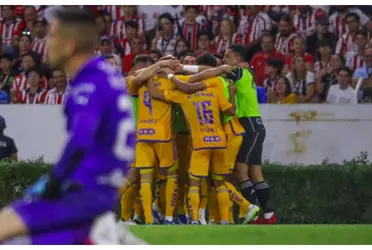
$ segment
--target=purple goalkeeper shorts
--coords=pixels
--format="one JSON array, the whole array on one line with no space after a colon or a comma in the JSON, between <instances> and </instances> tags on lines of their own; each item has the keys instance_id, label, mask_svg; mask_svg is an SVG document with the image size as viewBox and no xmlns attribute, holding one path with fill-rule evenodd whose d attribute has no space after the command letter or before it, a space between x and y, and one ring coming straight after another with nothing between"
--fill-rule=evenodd
<instances>
[{"instance_id":1,"label":"purple goalkeeper shorts","mask_svg":"<svg viewBox=\"0 0 372 250\"><path fill-rule=\"evenodd\" d=\"M99 216L106 212L115 210L117 203L117 193L115 189L106 187L99 187L95 188L83 188L77 191L72 191L55 200L40 200L28 202L29 201L20 200L12 204L12 207L18 215L22 218L28 229L32 238L31 244L83 244L87 239L94 220Z\"/></svg>"}]
</instances>

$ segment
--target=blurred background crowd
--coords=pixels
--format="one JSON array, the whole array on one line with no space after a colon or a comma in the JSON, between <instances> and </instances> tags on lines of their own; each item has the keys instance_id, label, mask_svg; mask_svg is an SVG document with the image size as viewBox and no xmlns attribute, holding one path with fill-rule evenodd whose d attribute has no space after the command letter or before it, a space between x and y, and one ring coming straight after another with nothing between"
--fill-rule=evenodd
<instances>
[{"instance_id":1,"label":"blurred background crowd","mask_svg":"<svg viewBox=\"0 0 372 250\"><path fill-rule=\"evenodd\" d=\"M116 65L121 68L124 76L132 73L132 62L137 56L147 54L156 61L166 55L173 55L186 65L196 64L196 58L204 53L212 53L217 59L218 64L222 64L224 54L231 44L242 44L247 46L248 52L246 60L257 84L266 94L259 102L280 103L321 103L354 104L358 102L368 103L372 102L372 39L370 39L372 6L257 6L188 6L184 5L152 6L139 5L75 6L10 6L0 5L0 103L29 104L63 104L68 90L68 78L62 70L48 68L46 42L48 35L48 25L53 19L54 11L61 8L88 8L96 14L96 21L100 31L100 36L97 42L96 54L111 58ZM360 93L355 97L355 88L359 78L364 79Z\"/></svg>"}]
</instances>

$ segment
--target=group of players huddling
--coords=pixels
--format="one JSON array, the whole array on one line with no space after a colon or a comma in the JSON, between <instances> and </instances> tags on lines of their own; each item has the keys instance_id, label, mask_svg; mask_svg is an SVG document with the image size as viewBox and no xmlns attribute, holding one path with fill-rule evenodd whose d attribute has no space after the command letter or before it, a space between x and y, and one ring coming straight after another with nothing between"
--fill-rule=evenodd
<instances>
[{"instance_id":1,"label":"group of players huddling","mask_svg":"<svg viewBox=\"0 0 372 250\"><path fill-rule=\"evenodd\" d=\"M134 205L135 220L139 221L142 211L146 224L155 224L153 209L165 224L186 223L182 218L189 214L191 224L205 224L205 207L208 202L209 214L209 223L229 224L233 222L231 216L232 201L239 205L244 223L252 222L274 224L276 219L268 185L263 178L261 167L262 149L265 133L258 106L256 88L245 62L246 48L233 44L228 50L224 58L225 65L216 68L216 59L208 53L197 58L197 66L182 65L174 59L166 59L154 64L148 56L135 58L133 74L126 79L127 85L119 72L102 58L94 57L94 50L98 36L98 32L94 16L87 11L74 9L58 11L55 19L51 24L47 43L49 62L52 67L64 69L71 78L70 93L64 106L68 139L59 160L47 175L43 176L26 190L23 197L0 210L0 244L144 244L115 221L115 210L119 188L122 196L122 219L129 222ZM159 181L157 198L153 204L152 185L154 178ZM136 105L138 99L137 128L133 117L132 102ZM235 181L240 183L241 195L234 187ZM131 101L128 91L138 96ZM188 125L186 131L181 110ZM261 218L258 201L263 211ZM140 199L135 198L139 189ZM134 155L134 165L130 167Z\"/></svg>"},{"instance_id":2,"label":"group of players huddling","mask_svg":"<svg viewBox=\"0 0 372 250\"><path fill-rule=\"evenodd\" d=\"M137 120L135 156L135 161L121 190L121 223L170 224L234 224L233 212L233 202L240 207L239 218L240 223L275 224L276 219L268 185L262 176L261 163L263 142L265 138L265 129L260 116L255 83L245 61L246 49L240 45L231 45L223 60L224 65L217 67L217 59L211 54L204 54L198 57L196 66L183 65L171 56L165 57L155 64L150 57L145 55L137 56L133 62L133 70L126 80L128 90L132 96ZM155 198L153 196L153 183L154 179L156 184ZM235 187L236 182L240 183L241 194ZM208 223L206 219L206 207L208 207ZM261 217L260 209L257 203L261 205L263 212Z\"/></svg>"}]
</instances>

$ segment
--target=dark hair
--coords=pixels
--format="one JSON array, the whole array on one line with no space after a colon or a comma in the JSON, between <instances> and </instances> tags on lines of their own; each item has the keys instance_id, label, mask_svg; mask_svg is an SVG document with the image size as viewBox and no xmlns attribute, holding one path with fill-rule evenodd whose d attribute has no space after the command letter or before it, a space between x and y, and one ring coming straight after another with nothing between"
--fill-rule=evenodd
<instances>
[{"instance_id":1,"label":"dark hair","mask_svg":"<svg viewBox=\"0 0 372 250\"><path fill-rule=\"evenodd\" d=\"M287 14L283 14L280 18L279 21L283 20L284 21L289 22L287 23L292 23L292 21L291 17Z\"/></svg>"},{"instance_id":2,"label":"dark hair","mask_svg":"<svg viewBox=\"0 0 372 250\"><path fill-rule=\"evenodd\" d=\"M358 23L359 21L360 23L360 19L359 15L353 12L351 12L347 14L344 19L345 21L350 17L354 17Z\"/></svg>"},{"instance_id":3,"label":"dark hair","mask_svg":"<svg viewBox=\"0 0 372 250\"><path fill-rule=\"evenodd\" d=\"M7 54L5 53L0 55L0 60L3 59L10 60L8 61L13 61L14 59L12 55L11 54Z\"/></svg>"},{"instance_id":4,"label":"dark hair","mask_svg":"<svg viewBox=\"0 0 372 250\"><path fill-rule=\"evenodd\" d=\"M55 68L51 70L52 72L52 74L57 71L60 71L64 73L65 75L65 71L61 68Z\"/></svg>"},{"instance_id":5,"label":"dark hair","mask_svg":"<svg viewBox=\"0 0 372 250\"><path fill-rule=\"evenodd\" d=\"M197 56L194 51L187 51L187 53L185 53L183 57L191 56L192 57L197 57Z\"/></svg>"},{"instance_id":6,"label":"dark hair","mask_svg":"<svg viewBox=\"0 0 372 250\"><path fill-rule=\"evenodd\" d=\"M34 67L29 69L28 69L26 73L26 77L30 77L29 76L30 73L35 72L39 75L40 78L42 78L43 74L42 75L42 70L38 68Z\"/></svg>"},{"instance_id":7,"label":"dark hair","mask_svg":"<svg viewBox=\"0 0 372 250\"><path fill-rule=\"evenodd\" d=\"M31 44L32 40L32 38L28 33L27 31L23 31L20 36L19 38L19 42L20 41L22 37L27 37Z\"/></svg>"},{"instance_id":8,"label":"dark hair","mask_svg":"<svg viewBox=\"0 0 372 250\"><path fill-rule=\"evenodd\" d=\"M125 23L125 27L130 27L138 30L139 26L137 21L131 20L126 22Z\"/></svg>"},{"instance_id":9,"label":"dark hair","mask_svg":"<svg viewBox=\"0 0 372 250\"><path fill-rule=\"evenodd\" d=\"M347 72L349 78L350 77L352 76L352 72L348 67L344 66L340 68L337 72L338 75L341 71Z\"/></svg>"},{"instance_id":10,"label":"dark hair","mask_svg":"<svg viewBox=\"0 0 372 250\"><path fill-rule=\"evenodd\" d=\"M223 60L223 56L221 54L215 53L217 54L213 54L214 57L218 59Z\"/></svg>"},{"instance_id":11,"label":"dark hair","mask_svg":"<svg viewBox=\"0 0 372 250\"><path fill-rule=\"evenodd\" d=\"M197 12L199 10L199 6L195 5L186 5L185 8L185 12L189 11L187 10L191 8L192 8L196 10Z\"/></svg>"},{"instance_id":12,"label":"dark hair","mask_svg":"<svg viewBox=\"0 0 372 250\"><path fill-rule=\"evenodd\" d=\"M202 30L202 31L199 32L197 36L197 40L199 40L201 36L207 36L210 41L211 39L209 32L207 31Z\"/></svg>"},{"instance_id":13,"label":"dark hair","mask_svg":"<svg viewBox=\"0 0 372 250\"><path fill-rule=\"evenodd\" d=\"M265 32L261 35L261 39L262 41L263 37L269 37L274 38L274 36L269 32Z\"/></svg>"},{"instance_id":14,"label":"dark hair","mask_svg":"<svg viewBox=\"0 0 372 250\"><path fill-rule=\"evenodd\" d=\"M363 30L359 30L358 32L357 30L355 37L359 35L362 35L367 38L368 36L367 32Z\"/></svg>"},{"instance_id":15,"label":"dark hair","mask_svg":"<svg viewBox=\"0 0 372 250\"><path fill-rule=\"evenodd\" d=\"M172 24L174 24L174 20L171 14L167 12L162 14L161 14L158 19L159 23L160 21L160 20L164 18L169 20Z\"/></svg>"},{"instance_id":16,"label":"dark hair","mask_svg":"<svg viewBox=\"0 0 372 250\"><path fill-rule=\"evenodd\" d=\"M248 56L248 51L246 47L243 45L233 44L229 46L229 49L238 54L242 57L243 61L247 62Z\"/></svg>"},{"instance_id":17,"label":"dark hair","mask_svg":"<svg viewBox=\"0 0 372 250\"><path fill-rule=\"evenodd\" d=\"M285 97L286 97L290 94L292 93L291 84L289 80L286 76L281 76L277 79L276 83L281 79L283 79L286 86L286 88Z\"/></svg>"},{"instance_id":18,"label":"dark hair","mask_svg":"<svg viewBox=\"0 0 372 250\"><path fill-rule=\"evenodd\" d=\"M196 59L196 63L197 65L201 65L215 67L217 66L217 61L215 57L210 53L205 53L202 55L197 57Z\"/></svg>"},{"instance_id":19,"label":"dark hair","mask_svg":"<svg viewBox=\"0 0 372 250\"><path fill-rule=\"evenodd\" d=\"M150 50L148 54L156 54L160 57L158 58L162 57L162 55L158 50L151 50L151 52Z\"/></svg>"},{"instance_id":20,"label":"dark hair","mask_svg":"<svg viewBox=\"0 0 372 250\"><path fill-rule=\"evenodd\" d=\"M132 62L132 65L133 67L139 64L140 63L149 63L153 64L154 62L152 58L147 55L140 55L136 56Z\"/></svg>"},{"instance_id":21,"label":"dark hair","mask_svg":"<svg viewBox=\"0 0 372 250\"><path fill-rule=\"evenodd\" d=\"M175 44L175 51L177 47L180 42L184 42L189 50L190 48L189 44L187 40L183 38L179 38L179 40L178 38Z\"/></svg>"}]
</instances>

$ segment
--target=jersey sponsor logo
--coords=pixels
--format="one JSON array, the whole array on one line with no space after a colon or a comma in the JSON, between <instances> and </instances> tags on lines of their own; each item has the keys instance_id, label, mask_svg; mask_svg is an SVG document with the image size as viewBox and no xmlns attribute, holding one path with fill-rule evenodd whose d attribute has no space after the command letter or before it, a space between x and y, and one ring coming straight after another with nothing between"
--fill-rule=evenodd
<instances>
[{"instance_id":1,"label":"jersey sponsor logo","mask_svg":"<svg viewBox=\"0 0 372 250\"><path fill-rule=\"evenodd\" d=\"M203 141L206 142L220 142L222 140L220 136L204 136Z\"/></svg>"},{"instance_id":2,"label":"jersey sponsor logo","mask_svg":"<svg viewBox=\"0 0 372 250\"><path fill-rule=\"evenodd\" d=\"M148 130L146 127L145 129L141 129L138 131L139 135L151 135L155 134L155 130L153 129L148 128Z\"/></svg>"}]
</instances>

